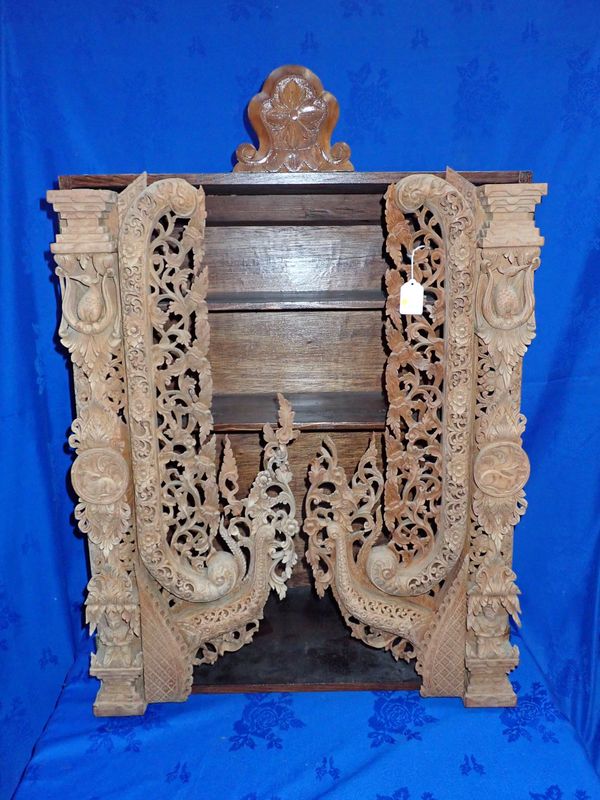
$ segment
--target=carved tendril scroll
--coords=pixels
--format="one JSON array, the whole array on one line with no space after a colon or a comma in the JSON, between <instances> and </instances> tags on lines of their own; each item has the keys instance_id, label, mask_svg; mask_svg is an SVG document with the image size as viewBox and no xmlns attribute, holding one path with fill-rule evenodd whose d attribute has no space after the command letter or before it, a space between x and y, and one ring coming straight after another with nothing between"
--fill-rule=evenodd
<instances>
[{"instance_id":1,"label":"carved tendril scroll","mask_svg":"<svg viewBox=\"0 0 600 800\"><path fill-rule=\"evenodd\" d=\"M53 246L63 295L63 317L59 335L73 358L78 412L70 442L77 454L71 477L80 499L75 513L89 541L92 570L86 606L91 632L97 631L97 653L92 656L92 673L102 680L94 713L115 715L142 713L147 702L181 700L190 693L193 663L209 662L251 640L271 588L282 598L296 558L292 540L298 528L286 447L296 436L290 404L281 396L278 427L265 426L264 465L246 498L237 498L237 471L232 449L227 441L218 476L211 410L212 383L208 352L207 272L202 260L205 212L203 191L178 178L159 181L148 187L143 174L121 194L89 190L50 192L49 197L61 215L61 233Z\"/></svg>"},{"instance_id":2,"label":"carved tendril scroll","mask_svg":"<svg viewBox=\"0 0 600 800\"><path fill-rule=\"evenodd\" d=\"M203 255L205 207L203 191L178 178L154 182L135 199L123 221L120 234L121 278L125 349L128 374L129 411L139 557L164 596L152 598L153 584L145 580L142 631L157 642L156 627L170 629L189 679L191 664L209 661L250 641L271 588L283 597L295 558L293 540L297 527L286 446L296 437L291 406L280 396L280 425L276 430L265 426L264 469L258 475L247 498L237 499L237 470L232 448L226 439L221 470L217 476L215 440L212 428L212 378L208 359L209 331L207 300L208 277ZM170 672L167 664L153 675L152 695L166 696L160 677ZM171 663L170 674L177 673L175 693L183 691L182 667L175 669Z\"/></svg>"},{"instance_id":3,"label":"carved tendril scroll","mask_svg":"<svg viewBox=\"0 0 600 800\"><path fill-rule=\"evenodd\" d=\"M323 89L322 83L314 73L302 66L288 65L274 70L265 81L261 92L252 99L248 107L249 120L259 140L258 149L248 143L238 146L236 153L238 161L233 170L239 172L289 172L348 171L353 170L350 159L350 147L341 141L331 146L331 136L339 115L339 106L334 96Z\"/></svg>"},{"instance_id":4,"label":"carved tendril scroll","mask_svg":"<svg viewBox=\"0 0 600 800\"><path fill-rule=\"evenodd\" d=\"M389 351L385 380L389 404L385 436L385 480L377 468L375 444L371 445L349 486L338 464L333 442L326 440L310 471L306 529L309 538L308 555L320 592L330 585L353 633L369 644L390 649L394 657L416 658L426 694L458 694L464 681L465 605L466 576L464 561L469 519L469 472L473 408L474 308L476 251L474 214L463 194L448 182L433 176L418 174L390 187L386 197L387 249L395 265L387 271L386 335ZM415 265L415 276L425 288L426 305L423 316L400 317L399 294L410 252L420 244L424 247ZM370 465L370 479L366 478L365 465ZM363 502L367 486L370 503ZM448 630L456 641L447 639Z\"/></svg>"},{"instance_id":5,"label":"carved tendril scroll","mask_svg":"<svg viewBox=\"0 0 600 800\"><path fill-rule=\"evenodd\" d=\"M311 469L307 522L309 557L320 593L330 586L353 633L370 645L389 648L396 657L416 656L424 695L463 695L467 705L513 705L516 697L506 675L518 662L518 650L509 641L508 615L519 624L519 593L511 566L513 528L526 508L523 489L530 468L521 444L525 421L520 411L521 358L534 333L533 274L539 264L539 234L533 223L533 209L546 189L544 185L484 186L478 191L461 176L448 169L446 182L431 176L413 176L388 189L386 209L387 248L395 266L387 273L386 337L390 350L385 375L389 406L385 436L385 481L376 466L376 451L372 443L349 486L338 464L333 442L327 440ZM423 245L414 275L424 285L426 302L422 317L399 315L400 273L416 245ZM402 625L397 611L412 606L421 609L422 617Z\"/></svg>"}]
</instances>

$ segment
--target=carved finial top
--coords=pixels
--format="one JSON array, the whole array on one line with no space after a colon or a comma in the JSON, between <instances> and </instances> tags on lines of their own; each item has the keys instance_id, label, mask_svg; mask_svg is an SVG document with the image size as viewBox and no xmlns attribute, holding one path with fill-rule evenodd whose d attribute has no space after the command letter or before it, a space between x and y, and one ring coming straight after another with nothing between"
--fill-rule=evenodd
<instances>
[{"instance_id":1,"label":"carved finial top","mask_svg":"<svg viewBox=\"0 0 600 800\"><path fill-rule=\"evenodd\" d=\"M339 107L336 98L324 89L318 77L308 69L302 66L288 65L274 70L267 78L260 93L254 96L248 107L248 117L259 139L259 149L248 143L242 144L237 148L236 154L238 161L233 170L239 172L295 172L350 171L354 169L349 160L351 148L345 143L339 142L331 147L331 136L339 115Z\"/></svg>"}]
</instances>

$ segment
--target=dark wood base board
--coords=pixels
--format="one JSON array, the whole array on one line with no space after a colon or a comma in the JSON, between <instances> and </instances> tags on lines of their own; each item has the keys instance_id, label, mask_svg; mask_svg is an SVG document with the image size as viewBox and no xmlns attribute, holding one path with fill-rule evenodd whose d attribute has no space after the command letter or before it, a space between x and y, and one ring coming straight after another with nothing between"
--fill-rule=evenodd
<instances>
[{"instance_id":1,"label":"dark wood base board","mask_svg":"<svg viewBox=\"0 0 600 800\"><path fill-rule=\"evenodd\" d=\"M264 618L252 643L235 652L224 655L213 665L202 665L195 667L193 693L377 690L407 690L420 688L421 680L414 668L414 663L395 662L390 653L372 648L352 637L329 592L321 601L310 587L289 588L285 601L279 601L273 594L265 607Z\"/></svg>"}]
</instances>

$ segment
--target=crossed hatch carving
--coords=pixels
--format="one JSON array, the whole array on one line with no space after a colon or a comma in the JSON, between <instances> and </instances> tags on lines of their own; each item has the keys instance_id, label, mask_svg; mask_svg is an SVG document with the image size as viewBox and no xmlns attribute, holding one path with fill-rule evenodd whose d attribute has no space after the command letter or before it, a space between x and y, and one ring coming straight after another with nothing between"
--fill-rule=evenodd
<instances>
[{"instance_id":1,"label":"crossed hatch carving","mask_svg":"<svg viewBox=\"0 0 600 800\"><path fill-rule=\"evenodd\" d=\"M178 177L148 184L144 173L121 192L85 189L50 191L47 196L60 216L60 232L52 246L63 299L59 336L72 358L77 410L69 442L76 454L70 477L79 499L74 513L88 540L91 568L85 616L97 639L90 672L102 682L93 710L99 715L141 714L149 702L183 701L191 691L193 665L208 663L251 642L271 590L282 599L296 558L293 542L299 531L287 451L297 434L291 405L280 395L279 426L264 425L262 466L245 498L240 498L234 452L226 437L219 455L213 430L207 269L204 258L205 193ZM310 468L303 527L317 594L331 589L352 635L401 659L415 659L424 695L460 696L468 706L513 705L516 698L507 677L519 658L509 639L509 616L519 623L519 593L511 566L513 529L526 509L524 490L530 467L521 443L525 420L520 412L521 360L535 333L533 278L543 241L533 221L535 207L547 190L544 184L473 185L448 168L445 178L414 174L389 187L385 197L387 263L385 316L387 413L382 474L374 438L349 481L339 463L334 441L326 436ZM273 72L248 109L260 146L240 145L236 171L300 171L351 170L348 145L329 143L338 112L337 102L308 69L290 66ZM411 253L416 247L415 276L426 290L423 315L400 316L399 297Z\"/></svg>"}]
</instances>

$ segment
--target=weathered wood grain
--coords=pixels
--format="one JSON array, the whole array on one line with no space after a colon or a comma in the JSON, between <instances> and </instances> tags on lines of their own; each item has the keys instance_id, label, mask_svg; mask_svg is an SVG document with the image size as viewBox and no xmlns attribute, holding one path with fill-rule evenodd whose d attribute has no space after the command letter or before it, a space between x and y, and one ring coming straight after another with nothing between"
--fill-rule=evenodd
<instances>
[{"instance_id":1,"label":"weathered wood grain","mask_svg":"<svg viewBox=\"0 0 600 800\"><path fill-rule=\"evenodd\" d=\"M385 357L382 339L382 314L376 311L323 311L294 313L266 312L254 314L221 313L211 316L211 337L209 355L212 367L214 390L217 394L293 392L380 391Z\"/></svg>"},{"instance_id":2,"label":"weathered wood grain","mask_svg":"<svg viewBox=\"0 0 600 800\"><path fill-rule=\"evenodd\" d=\"M300 226L235 226L223 228L207 228L206 233L206 262L208 266L211 292L246 292L279 291L292 292L334 290L381 290L383 277L387 266L383 253L384 240L381 225L358 225L349 227L333 226L304 227Z\"/></svg>"}]
</instances>

